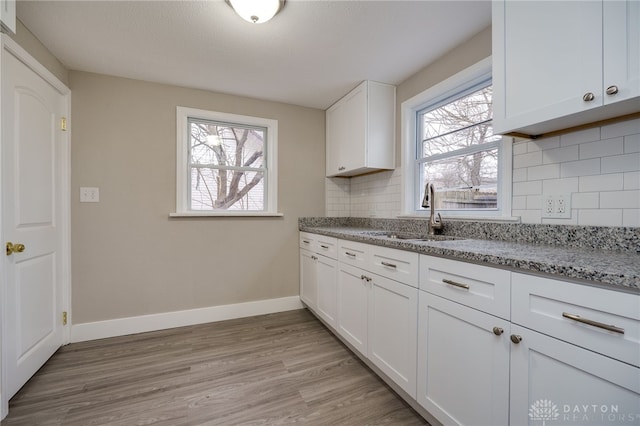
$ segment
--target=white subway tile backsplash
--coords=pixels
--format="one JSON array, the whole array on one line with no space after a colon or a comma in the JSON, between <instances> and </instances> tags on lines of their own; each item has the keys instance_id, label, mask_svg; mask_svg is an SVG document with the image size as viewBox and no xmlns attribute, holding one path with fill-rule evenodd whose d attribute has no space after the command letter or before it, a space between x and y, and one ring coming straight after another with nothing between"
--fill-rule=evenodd
<instances>
[{"instance_id":1,"label":"white subway tile backsplash","mask_svg":"<svg viewBox=\"0 0 640 426\"><path fill-rule=\"evenodd\" d=\"M567 178L544 180L543 183L543 194L557 194L578 192L579 184L579 180L576 176L571 178Z\"/></svg>"},{"instance_id":2,"label":"white subway tile backsplash","mask_svg":"<svg viewBox=\"0 0 640 426\"><path fill-rule=\"evenodd\" d=\"M602 192L600 196L600 208L621 208L636 209L640 208L640 190L631 190L627 191L612 191Z\"/></svg>"},{"instance_id":3,"label":"white subway tile backsplash","mask_svg":"<svg viewBox=\"0 0 640 426\"><path fill-rule=\"evenodd\" d=\"M560 147L560 136L553 137L537 140L532 141L528 143L528 152L534 152L543 150L547 150Z\"/></svg>"},{"instance_id":4,"label":"white subway tile backsplash","mask_svg":"<svg viewBox=\"0 0 640 426\"><path fill-rule=\"evenodd\" d=\"M521 223L538 223L536 224L542 223L542 218L541 213L542 213L540 209L536 210L518 210L512 209L512 215L521 218Z\"/></svg>"},{"instance_id":5,"label":"white subway tile backsplash","mask_svg":"<svg viewBox=\"0 0 640 426\"><path fill-rule=\"evenodd\" d=\"M527 168L522 168L520 169L514 169L512 173L512 181L515 182L520 182L528 180L528 177Z\"/></svg>"},{"instance_id":6,"label":"white subway tile backsplash","mask_svg":"<svg viewBox=\"0 0 640 426\"><path fill-rule=\"evenodd\" d=\"M526 154L528 149L528 141L517 141L519 142L514 142L512 149L512 153L514 156L517 155Z\"/></svg>"},{"instance_id":7,"label":"white subway tile backsplash","mask_svg":"<svg viewBox=\"0 0 640 426\"><path fill-rule=\"evenodd\" d=\"M582 192L578 193L573 193L571 203L572 201L572 207L574 210L579 209L595 209L599 208L600 192Z\"/></svg>"},{"instance_id":8,"label":"white subway tile backsplash","mask_svg":"<svg viewBox=\"0 0 640 426\"><path fill-rule=\"evenodd\" d=\"M512 198L512 209L515 210L523 210L527 208L527 196L515 196L513 197Z\"/></svg>"},{"instance_id":9,"label":"white subway tile backsplash","mask_svg":"<svg viewBox=\"0 0 640 426\"><path fill-rule=\"evenodd\" d=\"M601 132L599 127L595 128L587 129L583 130L562 135L560 140L561 146L566 146L601 140Z\"/></svg>"},{"instance_id":10,"label":"white subway tile backsplash","mask_svg":"<svg viewBox=\"0 0 640 426\"><path fill-rule=\"evenodd\" d=\"M623 209L623 226L632 227L640 227L640 209Z\"/></svg>"},{"instance_id":11,"label":"white subway tile backsplash","mask_svg":"<svg viewBox=\"0 0 640 426\"><path fill-rule=\"evenodd\" d=\"M621 155L601 158L601 167L602 173L630 172L640 170L640 153L632 153Z\"/></svg>"},{"instance_id":12,"label":"white subway tile backsplash","mask_svg":"<svg viewBox=\"0 0 640 426\"><path fill-rule=\"evenodd\" d=\"M578 211L578 224L585 226L622 226L622 209L582 209Z\"/></svg>"},{"instance_id":13,"label":"white subway tile backsplash","mask_svg":"<svg viewBox=\"0 0 640 426\"><path fill-rule=\"evenodd\" d=\"M513 183L512 194L513 196L532 195L537 195L542 194L542 181L528 181L526 182L519 182Z\"/></svg>"},{"instance_id":14,"label":"white subway tile backsplash","mask_svg":"<svg viewBox=\"0 0 640 426\"><path fill-rule=\"evenodd\" d=\"M526 209L530 210L541 209L542 209L542 202L543 196L541 195L531 195L526 197Z\"/></svg>"},{"instance_id":15,"label":"white subway tile backsplash","mask_svg":"<svg viewBox=\"0 0 640 426\"><path fill-rule=\"evenodd\" d=\"M555 179L560 177L560 164L547 164L549 165L537 166L527 168L527 176L529 180Z\"/></svg>"},{"instance_id":16,"label":"white subway tile backsplash","mask_svg":"<svg viewBox=\"0 0 640 426\"><path fill-rule=\"evenodd\" d=\"M624 139L620 137L618 138L610 139L594 142L586 143L579 145L580 159L590 159L614 155L624 154Z\"/></svg>"},{"instance_id":17,"label":"white subway tile backsplash","mask_svg":"<svg viewBox=\"0 0 640 426\"><path fill-rule=\"evenodd\" d=\"M583 176L579 178L579 192L604 191L611 191L622 190L624 187L624 174L620 173L613 174L609 174L592 176Z\"/></svg>"},{"instance_id":18,"label":"white subway tile backsplash","mask_svg":"<svg viewBox=\"0 0 640 426\"><path fill-rule=\"evenodd\" d=\"M635 134L633 135L629 135L624 137L624 153L629 153L640 152L640 134Z\"/></svg>"},{"instance_id":19,"label":"white subway tile backsplash","mask_svg":"<svg viewBox=\"0 0 640 426\"><path fill-rule=\"evenodd\" d=\"M631 120L617 123L601 127L601 139L608 139L616 137L631 135L640 133L640 119Z\"/></svg>"},{"instance_id":20,"label":"white subway tile backsplash","mask_svg":"<svg viewBox=\"0 0 640 426\"><path fill-rule=\"evenodd\" d=\"M601 169L600 162L600 158L586 160L572 161L561 164L561 177L572 177L577 176L596 175L600 174Z\"/></svg>"},{"instance_id":21,"label":"white subway tile backsplash","mask_svg":"<svg viewBox=\"0 0 640 426\"><path fill-rule=\"evenodd\" d=\"M638 172L628 172L624 173L624 182L623 189L628 190L636 189L640 189L640 171L636 171Z\"/></svg>"},{"instance_id":22,"label":"white subway tile backsplash","mask_svg":"<svg viewBox=\"0 0 640 426\"><path fill-rule=\"evenodd\" d=\"M519 155L513 156L513 168L531 167L534 166L542 165L542 151L537 151L539 152L535 152Z\"/></svg>"},{"instance_id":23,"label":"white subway tile backsplash","mask_svg":"<svg viewBox=\"0 0 640 426\"><path fill-rule=\"evenodd\" d=\"M543 164L547 164L564 163L571 161L575 161L579 159L579 146L574 145L565 147L546 150L542 151L543 160Z\"/></svg>"}]
</instances>

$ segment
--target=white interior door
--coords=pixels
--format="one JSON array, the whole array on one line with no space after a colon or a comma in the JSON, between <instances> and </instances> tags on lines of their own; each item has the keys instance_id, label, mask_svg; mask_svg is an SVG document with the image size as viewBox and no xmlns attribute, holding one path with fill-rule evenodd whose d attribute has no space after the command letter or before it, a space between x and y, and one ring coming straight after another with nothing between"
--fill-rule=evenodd
<instances>
[{"instance_id":1,"label":"white interior door","mask_svg":"<svg viewBox=\"0 0 640 426\"><path fill-rule=\"evenodd\" d=\"M68 281L68 249L65 234L68 230L68 200L68 172L66 162L68 137L61 127L61 118L67 114L68 97L14 56L3 39L2 62L2 149L1 153L2 225L3 244L12 243L16 252L7 248L2 263L3 278L2 323L2 399L4 405L64 342L62 315L66 303L64 291Z\"/></svg>"}]
</instances>

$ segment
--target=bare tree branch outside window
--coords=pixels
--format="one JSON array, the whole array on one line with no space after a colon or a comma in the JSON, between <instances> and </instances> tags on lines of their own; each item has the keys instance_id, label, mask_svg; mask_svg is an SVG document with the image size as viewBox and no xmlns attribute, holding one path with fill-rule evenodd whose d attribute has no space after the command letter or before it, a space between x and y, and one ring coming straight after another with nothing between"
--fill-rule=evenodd
<instances>
[{"instance_id":1,"label":"bare tree branch outside window","mask_svg":"<svg viewBox=\"0 0 640 426\"><path fill-rule=\"evenodd\" d=\"M265 202L264 180L265 174L265 152L266 128L246 126L195 119L189 119L189 156L190 190L189 202L191 210L264 210Z\"/></svg>"},{"instance_id":2,"label":"bare tree branch outside window","mask_svg":"<svg viewBox=\"0 0 640 426\"><path fill-rule=\"evenodd\" d=\"M436 209L484 209L497 207L498 159L498 148L492 142L498 142L502 138L492 134L492 87L488 86L444 105L419 113L422 139L420 146L421 157L419 163L423 185L431 181L439 194L436 198Z\"/></svg>"}]
</instances>

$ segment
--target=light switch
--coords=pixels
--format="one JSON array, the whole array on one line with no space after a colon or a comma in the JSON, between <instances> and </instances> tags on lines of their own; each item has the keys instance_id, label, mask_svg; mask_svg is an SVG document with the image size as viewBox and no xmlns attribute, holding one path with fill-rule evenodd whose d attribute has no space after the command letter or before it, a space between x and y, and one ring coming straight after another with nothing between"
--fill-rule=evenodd
<instances>
[{"instance_id":1,"label":"light switch","mask_svg":"<svg viewBox=\"0 0 640 426\"><path fill-rule=\"evenodd\" d=\"M81 187L80 190L80 202L99 202L99 188L95 187Z\"/></svg>"}]
</instances>

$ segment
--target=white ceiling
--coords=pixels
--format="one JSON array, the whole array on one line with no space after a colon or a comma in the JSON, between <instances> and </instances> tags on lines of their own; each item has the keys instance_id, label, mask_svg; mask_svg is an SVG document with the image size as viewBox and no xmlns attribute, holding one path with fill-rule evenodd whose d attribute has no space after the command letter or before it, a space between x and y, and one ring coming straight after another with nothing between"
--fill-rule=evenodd
<instances>
[{"instance_id":1,"label":"white ceiling","mask_svg":"<svg viewBox=\"0 0 640 426\"><path fill-rule=\"evenodd\" d=\"M222 0L196 1L20 1L17 6L18 17L65 66L70 69L151 81L325 109L364 79L398 84L454 47L491 24L491 2L487 0L465 1L435 1L287 0L283 9L273 20L263 24L251 24L243 20Z\"/></svg>"}]
</instances>

